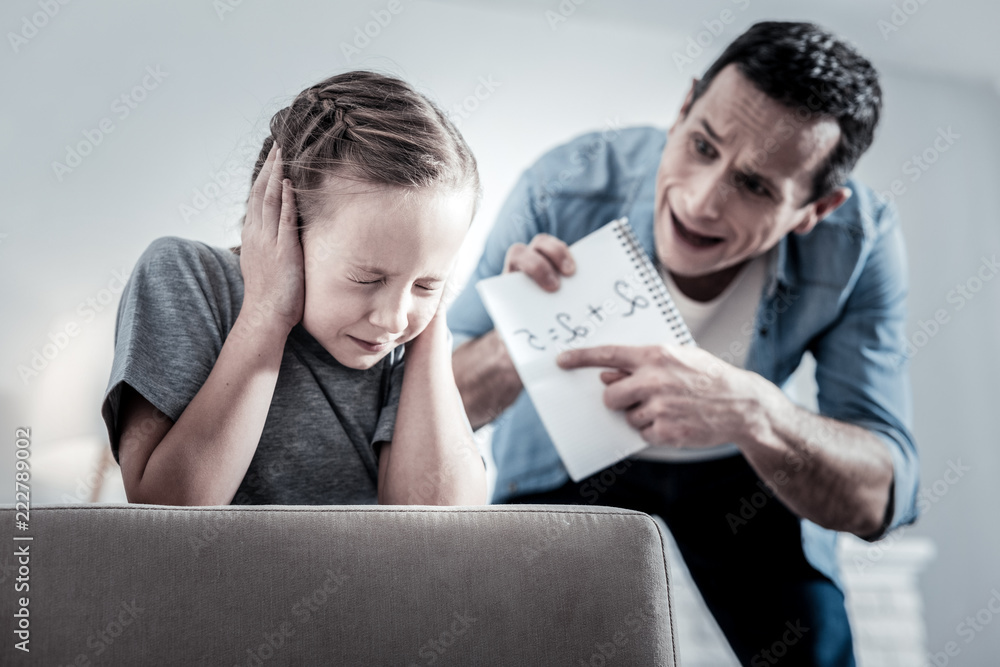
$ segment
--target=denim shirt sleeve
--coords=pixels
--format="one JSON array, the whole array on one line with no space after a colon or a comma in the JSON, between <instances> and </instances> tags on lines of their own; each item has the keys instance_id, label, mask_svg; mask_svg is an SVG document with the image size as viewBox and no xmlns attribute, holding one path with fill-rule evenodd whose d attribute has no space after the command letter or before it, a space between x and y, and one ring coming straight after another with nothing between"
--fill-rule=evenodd
<instances>
[{"instance_id":1,"label":"denim shirt sleeve","mask_svg":"<svg viewBox=\"0 0 1000 667\"><path fill-rule=\"evenodd\" d=\"M488 236L483 252L477 265L464 288L448 310L448 326L454 335L453 348L469 340L480 337L494 328L493 322L483 305L475 286L481 280L502 273L506 253L510 246L518 242L527 243L541 230L538 218L540 213L534 191L534 170L530 168L522 173L500 210Z\"/></svg>"},{"instance_id":2,"label":"denim shirt sleeve","mask_svg":"<svg viewBox=\"0 0 1000 667\"><path fill-rule=\"evenodd\" d=\"M843 311L834 324L815 341L812 347L817 364L818 406L821 414L868 429L885 442L890 451L893 467L893 479L885 518L879 531L864 538L871 541L884 537L890 530L915 521L917 488L919 480L918 455L911 431L912 407L906 334L906 299L908 291L907 264L904 243L895 207L890 203L878 212L870 252L864 260L859 276L845 303Z\"/></svg>"}]
</instances>

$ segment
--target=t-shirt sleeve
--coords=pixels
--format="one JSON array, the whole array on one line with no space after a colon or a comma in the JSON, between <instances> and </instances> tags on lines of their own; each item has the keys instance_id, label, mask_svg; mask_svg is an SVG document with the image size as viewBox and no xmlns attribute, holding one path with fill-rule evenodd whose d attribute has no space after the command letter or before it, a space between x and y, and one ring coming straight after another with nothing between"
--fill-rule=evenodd
<instances>
[{"instance_id":1,"label":"t-shirt sleeve","mask_svg":"<svg viewBox=\"0 0 1000 667\"><path fill-rule=\"evenodd\" d=\"M386 373L388 385L383 388L383 399L381 409L371 444L377 459L382 442L392 442L400 398L405 366L405 346L394 348L388 362Z\"/></svg>"},{"instance_id":2,"label":"t-shirt sleeve","mask_svg":"<svg viewBox=\"0 0 1000 667\"><path fill-rule=\"evenodd\" d=\"M176 237L162 237L153 241L140 257L123 291L117 313L112 370L101 407L115 461L119 460L120 417L119 410L123 382L127 383L155 407L175 422L203 385L221 352L225 334L220 304L225 286L225 279L206 245Z\"/></svg>"}]
</instances>

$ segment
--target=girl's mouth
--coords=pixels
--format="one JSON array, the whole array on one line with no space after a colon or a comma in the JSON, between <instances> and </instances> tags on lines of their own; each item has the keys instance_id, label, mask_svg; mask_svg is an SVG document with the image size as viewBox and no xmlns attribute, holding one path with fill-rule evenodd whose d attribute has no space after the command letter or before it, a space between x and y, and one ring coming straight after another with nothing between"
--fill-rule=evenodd
<instances>
[{"instance_id":1,"label":"girl's mouth","mask_svg":"<svg viewBox=\"0 0 1000 667\"><path fill-rule=\"evenodd\" d=\"M348 337L360 347L369 352L380 352L388 349L392 342L390 341L379 343L374 343L348 335Z\"/></svg>"}]
</instances>

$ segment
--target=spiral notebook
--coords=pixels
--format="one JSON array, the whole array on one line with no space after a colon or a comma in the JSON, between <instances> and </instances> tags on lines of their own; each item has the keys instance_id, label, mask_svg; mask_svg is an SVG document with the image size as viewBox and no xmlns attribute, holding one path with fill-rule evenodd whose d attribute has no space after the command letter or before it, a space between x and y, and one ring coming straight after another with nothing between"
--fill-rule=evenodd
<instances>
[{"instance_id":1,"label":"spiral notebook","mask_svg":"<svg viewBox=\"0 0 1000 667\"><path fill-rule=\"evenodd\" d=\"M637 431L628 424L622 411L611 411L603 402L604 385L600 378L601 368L560 369L555 360L561 350L611 344L637 346L663 344L694 345L694 340L676 308L661 277L637 239L626 217L611 222L569 246L577 268L573 276L562 277L559 290L547 293L524 273L514 272L482 280L476 287L512 360L522 382L573 481L578 481L648 447Z\"/></svg>"}]
</instances>

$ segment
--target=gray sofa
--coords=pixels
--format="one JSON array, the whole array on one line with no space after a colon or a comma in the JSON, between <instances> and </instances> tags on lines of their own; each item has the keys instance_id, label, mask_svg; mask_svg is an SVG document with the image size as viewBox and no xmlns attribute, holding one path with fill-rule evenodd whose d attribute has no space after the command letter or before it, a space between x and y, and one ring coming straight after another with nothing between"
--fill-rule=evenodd
<instances>
[{"instance_id":1,"label":"gray sofa","mask_svg":"<svg viewBox=\"0 0 1000 667\"><path fill-rule=\"evenodd\" d=\"M248 667L279 665L505 665L674 666L678 661L664 539L657 522L643 513L603 507L544 506L418 507L352 506L171 507L151 505L85 505L32 507L27 531L15 530L15 507L2 505L0 523L9 532L0 562L0 663L7 665L218 665Z\"/></svg>"}]
</instances>

